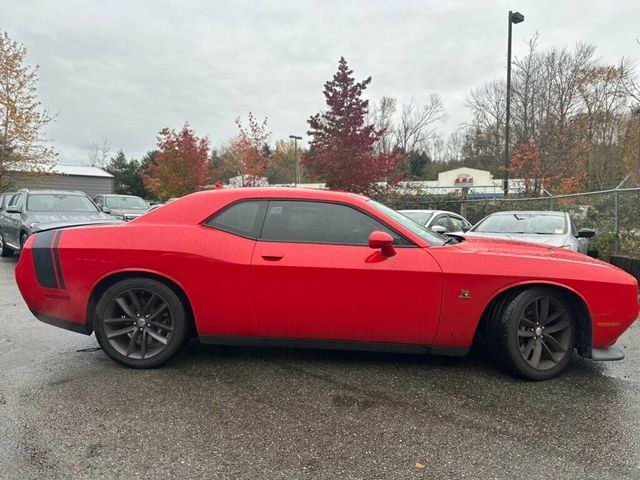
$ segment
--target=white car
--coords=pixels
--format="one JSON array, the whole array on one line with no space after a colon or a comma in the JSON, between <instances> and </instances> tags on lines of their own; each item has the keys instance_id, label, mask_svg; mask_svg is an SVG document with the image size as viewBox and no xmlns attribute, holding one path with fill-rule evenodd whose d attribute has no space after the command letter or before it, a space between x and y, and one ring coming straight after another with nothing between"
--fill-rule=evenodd
<instances>
[{"instance_id":1,"label":"white car","mask_svg":"<svg viewBox=\"0 0 640 480\"><path fill-rule=\"evenodd\" d=\"M436 233L445 234L451 233L461 235L472 227L471 223L459 214L447 211L437 210L399 210L399 212L410 218L426 228L430 229Z\"/></svg>"},{"instance_id":2,"label":"white car","mask_svg":"<svg viewBox=\"0 0 640 480\"><path fill-rule=\"evenodd\" d=\"M568 212L552 211L507 211L490 214L467 231L466 236L487 237L542 244L569 249L580 253L587 254L587 239L595 235L594 230L586 228L578 230Z\"/></svg>"}]
</instances>

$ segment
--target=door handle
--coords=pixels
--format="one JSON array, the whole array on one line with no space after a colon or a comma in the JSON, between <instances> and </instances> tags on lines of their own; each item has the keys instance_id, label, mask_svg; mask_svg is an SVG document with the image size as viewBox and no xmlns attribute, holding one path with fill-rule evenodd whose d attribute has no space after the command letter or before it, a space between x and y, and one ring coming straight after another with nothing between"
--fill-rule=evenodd
<instances>
[{"instance_id":1,"label":"door handle","mask_svg":"<svg viewBox=\"0 0 640 480\"><path fill-rule=\"evenodd\" d=\"M261 256L264 260L271 261L276 261L281 260L284 256L284 254L265 254Z\"/></svg>"}]
</instances>

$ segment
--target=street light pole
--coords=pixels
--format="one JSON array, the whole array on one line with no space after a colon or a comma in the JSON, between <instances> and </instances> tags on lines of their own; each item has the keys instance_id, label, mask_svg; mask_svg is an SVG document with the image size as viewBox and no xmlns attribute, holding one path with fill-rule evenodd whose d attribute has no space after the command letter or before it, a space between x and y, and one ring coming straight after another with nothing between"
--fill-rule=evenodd
<instances>
[{"instance_id":1,"label":"street light pole","mask_svg":"<svg viewBox=\"0 0 640 480\"><path fill-rule=\"evenodd\" d=\"M521 13L509 11L508 22L508 36L507 69L507 81L506 104L505 133L505 143L504 166L505 168L503 190L504 188L504 198L508 197L509 185L510 155L510 107L511 85L511 60L512 38L512 24L520 23L524 21L524 17Z\"/></svg>"},{"instance_id":2,"label":"street light pole","mask_svg":"<svg viewBox=\"0 0 640 480\"><path fill-rule=\"evenodd\" d=\"M300 179L299 178L299 165L297 153L297 141L302 139L302 137L293 135L289 135L289 138L294 140L294 148L295 170L295 176L294 187L295 185L296 189Z\"/></svg>"}]
</instances>

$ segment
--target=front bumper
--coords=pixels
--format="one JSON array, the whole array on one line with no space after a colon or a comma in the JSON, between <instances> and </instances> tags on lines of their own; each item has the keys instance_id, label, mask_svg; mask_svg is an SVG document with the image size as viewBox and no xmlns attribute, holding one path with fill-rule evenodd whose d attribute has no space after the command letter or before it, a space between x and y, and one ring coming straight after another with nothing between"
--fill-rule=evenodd
<instances>
[{"instance_id":1,"label":"front bumper","mask_svg":"<svg viewBox=\"0 0 640 480\"><path fill-rule=\"evenodd\" d=\"M623 351L619 347L615 346L610 346L610 347L602 349L593 348L591 354L591 359L595 361L618 361L624 359L625 355Z\"/></svg>"}]
</instances>

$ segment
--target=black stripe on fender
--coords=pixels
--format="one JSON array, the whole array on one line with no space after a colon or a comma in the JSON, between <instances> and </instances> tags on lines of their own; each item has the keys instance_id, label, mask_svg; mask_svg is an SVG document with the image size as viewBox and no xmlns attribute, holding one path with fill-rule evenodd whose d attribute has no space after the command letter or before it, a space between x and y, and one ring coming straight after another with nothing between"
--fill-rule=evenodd
<instances>
[{"instance_id":1,"label":"black stripe on fender","mask_svg":"<svg viewBox=\"0 0 640 480\"><path fill-rule=\"evenodd\" d=\"M58 230L54 238L53 245L53 256L55 264L55 268L57 275L57 280L59 289L65 290L65 284L62 271L59 253L58 247L60 239L62 235L62 230Z\"/></svg>"},{"instance_id":2,"label":"black stripe on fender","mask_svg":"<svg viewBox=\"0 0 640 480\"><path fill-rule=\"evenodd\" d=\"M47 288L58 289L58 284L54 269L52 254L52 244L56 231L44 231L46 232L37 233L32 247L33 253L33 261L37 279L40 285Z\"/></svg>"}]
</instances>

